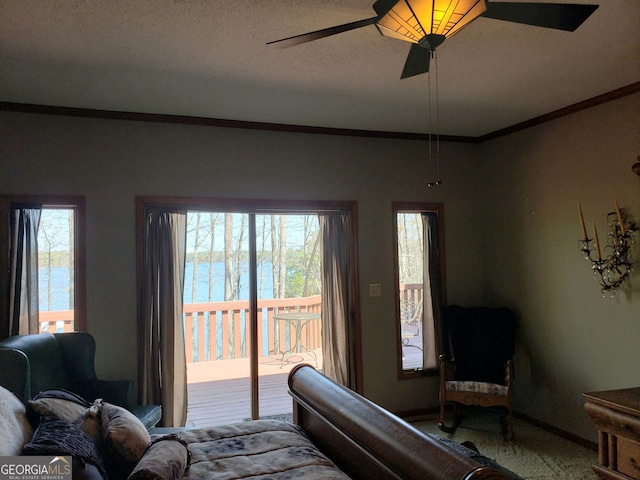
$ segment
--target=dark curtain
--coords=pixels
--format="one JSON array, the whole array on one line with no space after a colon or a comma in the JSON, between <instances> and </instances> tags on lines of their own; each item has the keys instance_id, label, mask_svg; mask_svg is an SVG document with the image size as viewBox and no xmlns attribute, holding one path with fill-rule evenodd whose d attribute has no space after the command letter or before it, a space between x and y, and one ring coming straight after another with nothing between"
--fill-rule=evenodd
<instances>
[{"instance_id":1,"label":"dark curtain","mask_svg":"<svg viewBox=\"0 0 640 480\"><path fill-rule=\"evenodd\" d=\"M188 402L187 393L185 346L183 318L183 298L186 243L186 213L150 208L145 212L144 251L142 307L142 323L139 327L139 374L141 403L146 404L161 404L163 413L161 425L167 427L185 426Z\"/></svg>"},{"instance_id":2,"label":"dark curtain","mask_svg":"<svg viewBox=\"0 0 640 480\"><path fill-rule=\"evenodd\" d=\"M442 308L440 258L438 216L436 212L426 212L422 214L424 234L424 256L423 283L424 287L423 312L423 368L436 368L438 352L442 352L442 342L440 336L442 317Z\"/></svg>"},{"instance_id":3,"label":"dark curtain","mask_svg":"<svg viewBox=\"0 0 640 480\"><path fill-rule=\"evenodd\" d=\"M352 221L350 213L337 212L319 215L323 251L322 264L322 323L323 373L336 382L354 389L356 388L354 318L355 276L353 261L355 252L352 243Z\"/></svg>"},{"instance_id":4,"label":"dark curtain","mask_svg":"<svg viewBox=\"0 0 640 480\"><path fill-rule=\"evenodd\" d=\"M38 287L38 257L37 234L42 210L41 206L31 205L25 208L12 207L10 214L10 289L9 304L9 336L39 333L38 312L39 308Z\"/></svg>"}]
</instances>

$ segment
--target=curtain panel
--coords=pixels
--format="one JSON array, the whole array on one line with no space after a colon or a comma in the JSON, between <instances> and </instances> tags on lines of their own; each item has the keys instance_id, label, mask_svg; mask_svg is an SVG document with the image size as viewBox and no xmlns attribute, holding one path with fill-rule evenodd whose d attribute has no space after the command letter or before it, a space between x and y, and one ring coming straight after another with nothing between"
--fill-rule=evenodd
<instances>
[{"instance_id":1,"label":"curtain panel","mask_svg":"<svg viewBox=\"0 0 640 480\"><path fill-rule=\"evenodd\" d=\"M338 383L356 389L355 344L355 313L354 309L355 289L355 277L354 264L355 246L351 243L353 225L350 213L338 212L319 215L323 254L322 261L322 328L323 368L324 374Z\"/></svg>"},{"instance_id":2,"label":"curtain panel","mask_svg":"<svg viewBox=\"0 0 640 480\"><path fill-rule=\"evenodd\" d=\"M428 369L437 368L437 362L438 352L442 352L442 341L439 334L441 330L442 309L440 259L438 221L438 214L434 212L426 212L422 214L423 224L424 254L423 283L424 287L423 300L423 327L422 331L423 339L423 368Z\"/></svg>"},{"instance_id":3,"label":"curtain panel","mask_svg":"<svg viewBox=\"0 0 640 480\"><path fill-rule=\"evenodd\" d=\"M138 326L140 399L142 404L161 404L163 413L161 425L167 427L185 426L187 410L187 396L185 342L183 319L183 298L186 245L186 213L162 208L147 208L144 216L142 287L142 317Z\"/></svg>"},{"instance_id":4,"label":"curtain panel","mask_svg":"<svg viewBox=\"0 0 640 480\"><path fill-rule=\"evenodd\" d=\"M39 334L39 319L38 315L39 307L38 278L38 254L37 237L42 209L42 205L31 205L27 207L12 207L10 213L10 264L9 327L8 336L31 334Z\"/></svg>"}]
</instances>

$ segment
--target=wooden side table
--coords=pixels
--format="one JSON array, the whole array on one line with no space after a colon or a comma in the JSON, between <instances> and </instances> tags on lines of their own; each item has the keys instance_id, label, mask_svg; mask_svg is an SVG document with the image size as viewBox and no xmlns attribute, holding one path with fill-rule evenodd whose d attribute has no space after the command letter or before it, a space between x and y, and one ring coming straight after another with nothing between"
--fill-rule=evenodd
<instances>
[{"instance_id":1,"label":"wooden side table","mask_svg":"<svg viewBox=\"0 0 640 480\"><path fill-rule=\"evenodd\" d=\"M629 480L640 480L640 387L626 389L584 393L586 400L585 409L598 430L599 458L599 465L594 465L593 468L599 479Z\"/></svg>"}]
</instances>

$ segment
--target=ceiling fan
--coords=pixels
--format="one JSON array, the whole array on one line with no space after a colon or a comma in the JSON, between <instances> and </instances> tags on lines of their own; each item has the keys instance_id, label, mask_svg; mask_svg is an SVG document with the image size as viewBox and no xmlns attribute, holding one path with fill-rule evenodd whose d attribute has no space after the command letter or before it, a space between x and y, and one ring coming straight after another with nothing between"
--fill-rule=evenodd
<instances>
[{"instance_id":1,"label":"ceiling fan","mask_svg":"<svg viewBox=\"0 0 640 480\"><path fill-rule=\"evenodd\" d=\"M568 31L574 31L597 9L599 5L551 3L515 2L490 2L486 0L378 0L372 5L377 16L269 42L283 48L298 45L374 24L382 35L412 43L401 77L405 78L428 72L430 60L435 49L447 38L451 37L480 16L512 22Z\"/></svg>"}]
</instances>

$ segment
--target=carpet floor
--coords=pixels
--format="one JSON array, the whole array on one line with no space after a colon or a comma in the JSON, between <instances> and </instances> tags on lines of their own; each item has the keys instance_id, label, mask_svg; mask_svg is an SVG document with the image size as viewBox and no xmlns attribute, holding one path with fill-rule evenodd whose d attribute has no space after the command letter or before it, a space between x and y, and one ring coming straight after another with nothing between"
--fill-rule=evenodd
<instances>
[{"instance_id":1,"label":"carpet floor","mask_svg":"<svg viewBox=\"0 0 640 480\"><path fill-rule=\"evenodd\" d=\"M472 410L465 411L464 419L454 434L447 434L438 428L436 415L420 421L412 422L413 426L426 433L438 435L461 443L467 441L473 442L481 454L491 459L524 478L534 480L542 479L549 480L583 480L596 478L591 466L599 461L597 452L562 438L519 419L514 419L514 435L511 441L504 440L501 434L499 417L496 413Z\"/></svg>"}]
</instances>

